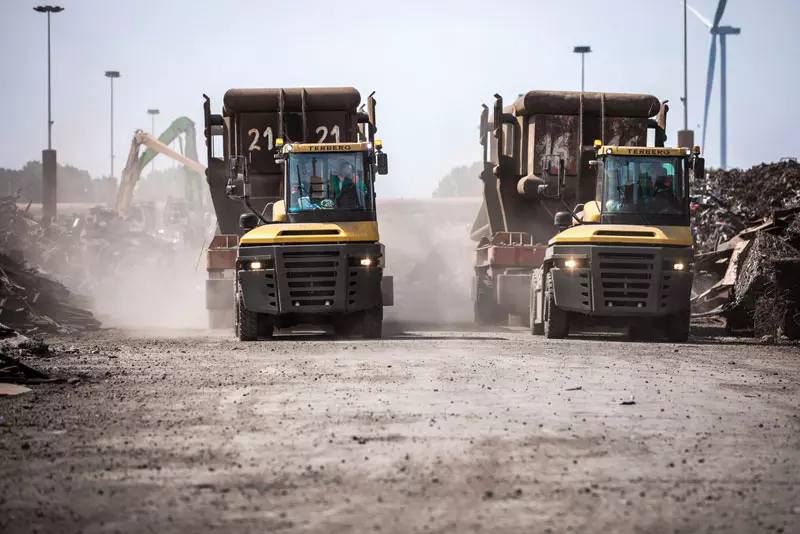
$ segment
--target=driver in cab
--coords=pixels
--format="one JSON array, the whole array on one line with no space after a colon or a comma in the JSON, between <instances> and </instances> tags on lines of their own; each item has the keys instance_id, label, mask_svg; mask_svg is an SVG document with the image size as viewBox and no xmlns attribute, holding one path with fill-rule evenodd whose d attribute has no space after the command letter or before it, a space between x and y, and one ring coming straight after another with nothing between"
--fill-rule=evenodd
<instances>
[{"instance_id":1,"label":"driver in cab","mask_svg":"<svg viewBox=\"0 0 800 534\"><path fill-rule=\"evenodd\" d=\"M335 203L337 208L350 209L358 209L363 207L363 200L366 193L366 184L354 173L354 169L352 164L346 161L341 164L338 172L333 171L333 188Z\"/></svg>"},{"instance_id":2,"label":"driver in cab","mask_svg":"<svg viewBox=\"0 0 800 534\"><path fill-rule=\"evenodd\" d=\"M654 169L653 175L654 179L653 190L653 206L655 211L659 213L667 212L674 209L675 201L675 197L672 190L672 176L668 175L666 170L663 166L659 166Z\"/></svg>"}]
</instances>

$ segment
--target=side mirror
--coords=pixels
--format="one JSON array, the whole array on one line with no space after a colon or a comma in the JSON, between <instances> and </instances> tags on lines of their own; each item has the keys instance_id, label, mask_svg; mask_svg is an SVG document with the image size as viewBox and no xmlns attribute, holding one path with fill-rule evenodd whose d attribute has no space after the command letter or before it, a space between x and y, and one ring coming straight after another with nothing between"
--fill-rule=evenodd
<instances>
[{"instance_id":1,"label":"side mirror","mask_svg":"<svg viewBox=\"0 0 800 534\"><path fill-rule=\"evenodd\" d=\"M704 158L696 157L693 166L693 174L696 179L700 180L705 177Z\"/></svg>"},{"instance_id":2,"label":"side mirror","mask_svg":"<svg viewBox=\"0 0 800 534\"><path fill-rule=\"evenodd\" d=\"M239 225L241 229L245 232L257 227L259 222L259 218L255 214L251 213L245 213L240 216L239 221Z\"/></svg>"},{"instance_id":3,"label":"side mirror","mask_svg":"<svg viewBox=\"0 0 800 534\"><path fill-rule=\"evenodd\" d=\"M315 201L324 199L325 197L324 185L323 178L319 176L311 176L309 180L309 185L310 189L309 194L310 199Z\"/></svg>"},{"instance_id":4,"label":"side mirror","mask_svg":"<svg viewBox=\"0 0 800 534\"><path fill-rule=\"evenodd\" d=\"M554 217L554 224L560 232L565 230L571 226L572 226L573 218L569 212L563 211L561 212L557 212Z\"/></svg>"},{"instance_id":5,"label":"side mirror","mask_svg":"<svg viewBox=\"0 0 800 534\"><path fill-rule=\"evenodd\" d=\"M388 157L386 153L380 152L377 155L377 171L379 175L388 175Z\"/></svg>"}]
</instances>

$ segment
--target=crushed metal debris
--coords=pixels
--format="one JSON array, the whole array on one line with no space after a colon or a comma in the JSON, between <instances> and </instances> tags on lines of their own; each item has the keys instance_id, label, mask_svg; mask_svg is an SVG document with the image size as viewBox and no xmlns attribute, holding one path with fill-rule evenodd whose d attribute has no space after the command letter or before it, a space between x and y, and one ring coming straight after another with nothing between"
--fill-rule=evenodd
<instances>
[{"instance_id":1,"label":"crushed metal debris","mask_svg":"<svg viewBox=\"0 0 800 534\"><path fill-rule=\"evenodd\" d=\"M704 189L711 197L711 202L693 204L693 228L698 253L695 259L695 285L692 304L695 317L721 316L725 319L727 332L744 331L760 338L767 336L771 339L800 339L800 164L792 160L773 164L763 164L748 170L717 171L710 174Z\"/></svg>"}]
</instances>

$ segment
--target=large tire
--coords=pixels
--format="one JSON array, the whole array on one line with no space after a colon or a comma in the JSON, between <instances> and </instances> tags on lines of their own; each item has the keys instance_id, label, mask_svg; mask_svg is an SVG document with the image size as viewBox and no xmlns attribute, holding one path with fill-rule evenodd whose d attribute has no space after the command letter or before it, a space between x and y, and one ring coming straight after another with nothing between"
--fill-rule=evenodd
<instances>
[{"instance_id":1,"label":"large tire","mask_svg":"<svg viewBox=\"0 0 800 534\"><path fill-rule=\"evenodd\" d=\"M332 325L336 336L348 338L353 336L358 326L357 322L359 314L355 313L356 314L345 314L335 318Z\"/></svg>"},{"instance_id":2,"label":"large tire","mask_svg":"<svg viewBox=\"0 0 800 534\"><path fill-rule=\"evenodd\" d=\"M564 339L569 333L569 313L557 307L554 299L552 273L548 273L544 296L545 302L545 313L543 329L545 337L549 339Z\"/></svg>"},{"instance_id":3,"label":"large tire","mask_svg":"<svg viewBox=\"0 0 800 534\"><path fill-rule=\"evenodd\" d=\"M476 272L476 299L474 305L474 322L479 325L500 325L507 323L507 315L505 318L501 317L501 310L497 304L491 276L486 272L482 270Z\"/></svg>"},{"instance_id":4,"label":"large tire","mask_svg":"<svg viewBox=\"0 0 800 534\"><path fill-rule=\"evenodd\" d=\"M361 320L361 328L362 334L365 339L380 339L382 336L383 308L382 306L378 306L364 311Z\"/></svg>"},{"instance_id":5,"label":"large tire","mask_svg":"<svg viewBox=\"0 0 800 534\"><path fill-rule=\"evenodd\" d=\"M536 284L536 277L532 278L530 293L529 316L529 325L532 336L540 336L544 334L544 323L536 323L537 314L535 298Z\"/></svg>"},{"instance_id":6,"label":"large tire","mask_svg":"<svg viewBox=\"0 0 800 534\"><path fill-rule=\"evenodd\" d=\"M690 331L691 313L690 309L687 309L669 316L666 321L665 330L667 341L678 343L683 343L688 341Z\"/></svg>"},{"instance_id":7,"label":"large tire","mask_svg":"<svg viewBox=\"0 0 800 534\"><path fill-rule=\"evenodd\" d=\"M247 310L244 306L241 294L237 294L235 304L235 331L236 335L240 341L253 341L257 340L259 332L258 323L258 313Z\"/></svg>"}]
</instances>

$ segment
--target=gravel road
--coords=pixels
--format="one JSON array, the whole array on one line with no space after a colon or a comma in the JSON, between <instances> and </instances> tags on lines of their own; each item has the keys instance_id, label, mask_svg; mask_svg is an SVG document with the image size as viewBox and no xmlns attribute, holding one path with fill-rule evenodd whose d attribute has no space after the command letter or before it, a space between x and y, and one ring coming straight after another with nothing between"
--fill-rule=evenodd
<instances>
[{"instance_id":1,"label":"gravel road","mask_svg":"<svg viewBox=\"0 0 800 534\"><path fill-rule=\"evenodd\" d=\"M107 331L71 340L53 340L56 348L68 354L29 362L57 376L73 377L68 383L33 386L34 392L0 399L0 526L1 532L270 532L688 532L800 532L800 351L793 347L773 347L703 336L686 345L627 343L610 337L545 341L514 329L488 333L396 330L396 334L380 341L350 341L301 336L248 344L199 332L129 333Z\"/></svg>"}]
</instances>

